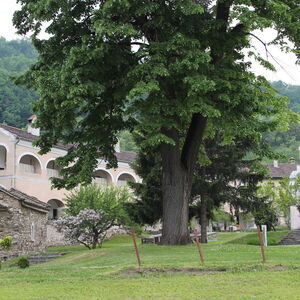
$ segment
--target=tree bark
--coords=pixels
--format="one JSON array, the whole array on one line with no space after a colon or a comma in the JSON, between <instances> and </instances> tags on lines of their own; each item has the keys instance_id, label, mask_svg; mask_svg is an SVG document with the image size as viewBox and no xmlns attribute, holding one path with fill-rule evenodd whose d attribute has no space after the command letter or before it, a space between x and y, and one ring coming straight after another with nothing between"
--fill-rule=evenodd
<instances>
[{"instance_id":1,"label":"tree bark","mask_svg":"<svg viewBox=\"0 0 300 300\"><path fill-rule=\"evenodd\" d=\"M200 242L203 243L207 243L207 223L208 225L207 214L206 205L204 197L201 195L200 215L201 235Z\"/></svg>"},{"instance_id":2,"label":"tree bark","mask_svg":"<svg viewBox=\"0 0 300 300\"><path fill-rule=\"evenodd\" d=\"M191 189L191 176L189 176L187 168L185 168L181 162L181 153L179 145L179 132L175 129L171 129L163 132L166 135L173 139L176 145L166 144L162 144L160 149L162 157L162 180L163 202L163 227L161 244L168 245L180 245L189 243L190 239L188 228L188 220L189 200Z\"/></svg>"},{"instance_id":3,"label":"tree bark","mask_svg":"<svg viewBox=\"0 0 300 300\"><path fill-rule=\"evenodd\" d=\"M179 134L175 129L171 129L163 133L174 140L175 145L167 144L161 144L162 166L162 180L163 202L163 227L161 244L168 245L183 245L188 243L191 241L188 227L189 215L189 201L191 196L192 180L193 173L196 162L198 152L202 139L203 133L206 123L206 119L201 117L193 118L191 123L183 150L181 151L179 138Z\"/></svg>"},{"instance_id":4,"label":"tree bark","mask_svg":"<svg viewBox=\"0 0 300 300\"><path fill-rule=\"evenodd\" d=\"M95 228L93 231L93 240L92 249L96 249L98 244L98 238L99 234L97 230Z\"/></svg>"},{"instance_id":5,"label":"tree bark","mask_svg":"<svg viewBox=\"0 0 300 300\"><path fill-rule=\"evenodd\" d=\"M170 153L170 156L164 164L162 181L163 193L163 224L162 239L161 243L165 245L183 245L190 242L190 236L188 228L188 222L189 202L191 190L191 179L188 173L181 165L180 161L176 160Z\"/></svg>"}]
</instances>

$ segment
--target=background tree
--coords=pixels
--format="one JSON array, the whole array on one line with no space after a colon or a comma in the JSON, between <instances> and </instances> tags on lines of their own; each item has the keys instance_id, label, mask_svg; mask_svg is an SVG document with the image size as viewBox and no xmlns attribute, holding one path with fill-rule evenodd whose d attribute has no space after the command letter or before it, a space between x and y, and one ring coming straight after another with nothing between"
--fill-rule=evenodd
<instances>
[{"instance_id":1,"label":"background tree","mask_svg":"<svg viewBox=\"0 0 300 300\"><path fill-rule=\"evenodd\" d=\"M294 179L286 178L276 181L269 180L261 184L258 191L259 195L260 195L268 199L272 204L272 210L275 210L278 216L283 216L287 225L290 227L290 206L294 205L299 206L300 175L297 175Z\"/></svg>"},{"instance_id":2,"label":"background tree","mask_svg":"<svg viewBox=\"0 0 300 300\"><path fill-rule=\"evenodd\" d=\"M248 137L244 137L236 138L235 143L226 144L222 144L222 131L219 131L215 136L204 139L203 156L206 158L201 160L197 165L194 174L192 192L192 197L199 198L191 206L191 213L197 217L200 221L201 229L201 243L207 243L207 227L209 222L213 217L213 210L226 203L230 205L235 213L237 223L239 223L239 215L242 211L246 213L252 210L253 204L262 200L257 195L257 184L263 179L265 171L260 164L259 160L246 160L245 157L249 151L254 151L260 155L270 155L267 145L261 144L257 144L255 140Z\"/></svg>"},{"instance_id":3,"label":"background tree","mask_svg":"<svg viewBox=\"0 0 300 300\"><path fill-rule=\"evenodd\" d=\"M64 216L59 219L54 223L59 232L63 233L66 239L73 241L78 242L84 245L89 249L95 249L98 245L101 247L103 242L105 239L108 229L111 228L111 223L107 221L109 219L108 215L104 212L100 210L95 211L95 210L86 208L82 210L75 216Z\"/></svg>"},{"instance_id":4,"label":"background tree","mask_svg":"<svg viewBox=\"0 0 300 300\"><path fill-rule=\"evenodd\" d=\"M92 184L93 185L83 186L69 194L66 200L67 207L66 212L67 216L60 218L56 223L57 228L69 238L77 241L83 244L90 249L95 249L97 245L101 245L106 236L107 231L113 226L127 225L131 223L128 215L125 209L125 204L131 199L131 195L125 187L106 186L102 187Z\"/></svg>"},{"instance_id":5,"label":"background tree","mask_svg":"<svg viewBox=\"0 0 300 300\"><path fill-rule=\"evenodd\" d=\"M161 183L162 171L162 165L161 158L158 147L153 147L146 146L142 141L146 138L141 134L134 134L134 141L139 147L139 151L135 162L132 166L136 174L144 180L141 182L129 182L129 184L132 188L135 194L134 201L127 203L127 209L130 215L135 221L136 223L141 225L150 224L152 225L162 219L162 187Z\"/></svg>"},{"instance_id":6,"label":"background tree","mask_svg":"<svg viewBox=\"0 0 300 300\"><path fill-rule=\"evenodd\" d=\"M163 222L163 235L162 240L164 244L184 244L189 242L188 221L188 208L191 191L193 171L208 119L214 118L228 127L227 136L230 136L230 128L236 128L241 120L247 119L250 132L254 128L260 114L268 115L265 125L275 127L283 119L276 117L278 112L287 114L285 103L273 95L268 83L261 77L257 77L249 71L251 63L246 60L243 50L251 47L250 32L256 29L275 28L278 33L273 42L286 49L287 39L299 46L299 9L297 0L272 2L240 0L196 1L192 0L158 1L147 0L139 1L90 0L83 3L79 1L57 0L49 2L30 0L20 0L21 9L15 13L14 23L21 35L33 30L33 42L40 55L38 61L21 81L36 89L42 98L34 106L39 118L37 124L41 129L41 138L37 144L43 153L49 151L52 145L60 141L74 145L63 158L58 159L61 165L63 178L54 181L54 186L71 188L82 182L91 182L92 172L100 158L107 160L109 167L116 167L117 161L113 151L117 133L121 130L134 127L147 132L146 144L158 146L162 160ZM48 40L39 40L37 35L46 21L46 31L51 35ZM264 66L272 68L270 64L251 51Z\"/></svg>"}]
</instances>

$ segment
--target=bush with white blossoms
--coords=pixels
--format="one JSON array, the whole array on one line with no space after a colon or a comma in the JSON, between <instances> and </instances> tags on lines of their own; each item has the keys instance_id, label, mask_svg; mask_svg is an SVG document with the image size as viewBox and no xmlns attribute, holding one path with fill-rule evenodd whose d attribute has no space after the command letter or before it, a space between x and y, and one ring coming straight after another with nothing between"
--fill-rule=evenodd
<instances>
[{"instance_id":1,"label":"bush with white blossoms","mask_svg":"<svg viewBox=\"0 0 300 300\"><path fill-rule=\"evenodd\" d=\"M86 186L81 186L78 190L74 190L66 199L67 207L66 212L67 216L63 217L56 221L56 226L59 232L62 232L66 238L83 244L90 249L94 249L99 245L101 246L106 236L107 231L114 226L128 225L130 223L130 219L125 209L125 203L131 200L132 195L129 193L128 189L124 187L106 186L100 187L94 184Z\"/></svg>"},{"instance_id":2,"label":"bush with white blossoms","mask_svg":"<svg viewBox=\"0 0 300 300\"><path fill-rule=\"evenodd\" d=\"M96 211L92 209L83 209L78 215L74 216L69 216L63 217L59 219L54 223L59 232L63 233L66 238L71 240L76 241L84 245L90 249L96 249L97 245L101 245L105 238L107 230L113 225L111 221L112 220L108 220L108 216L105 212L101 211Z\"/></svg>"}]
</instances>

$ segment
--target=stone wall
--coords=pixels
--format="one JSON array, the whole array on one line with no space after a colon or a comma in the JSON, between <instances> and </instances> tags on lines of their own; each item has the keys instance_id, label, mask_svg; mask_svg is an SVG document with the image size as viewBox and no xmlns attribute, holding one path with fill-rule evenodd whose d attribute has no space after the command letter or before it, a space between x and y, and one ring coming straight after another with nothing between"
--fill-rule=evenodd
<instances>
[{"instance_id":1,"label":"stone wall","mask_svg":"<svg viewBox=\"0 0 300 300\"><path fill-rule=\"evenodd\" d=\"M71 245L75 243L73 242L72 242L66 239L62 233L58 232L53 223L55 222L52 220L48 220L47 225L47 247L62 246Z\"/></svg>"},{"instance_id":2,"label":"stone wall","mask_svg":"<svg viewBox=\"0 0 300 300\"><path fill-rule=\"evenodd\" d=\"M7 236L11 236L13 239L13 247L9 252L0 251L0 258L10 257L19 255L23 255L32 252L39 252L44 250L46 246L46 230L47 214L27 207L23 207L19 201L10 196L0 192L0 204L7 207L7 209L0 209L0 238Z\"/></svg>"}]
</instances>

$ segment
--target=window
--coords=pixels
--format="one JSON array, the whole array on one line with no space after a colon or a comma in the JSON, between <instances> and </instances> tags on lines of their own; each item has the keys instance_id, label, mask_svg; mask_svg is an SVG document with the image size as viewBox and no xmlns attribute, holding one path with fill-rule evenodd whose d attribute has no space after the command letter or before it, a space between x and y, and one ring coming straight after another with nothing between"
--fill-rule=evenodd
<instances>
[{"instance_id":1,"label":"window","mask_svg":"<svg viewBox=\"0 0 300 300\"><path fill-rule=\"evenodd\" d=\"M35 241L35 225L33 222L31 225L31 241Z\"/></svg>"},{"instance_id":2,"label":"window","mask_svg":"<svg viewBox=\"0 0 300 300\"><path fill-rule=\"evenodd\" d=\"M40 174L41 172L41 166L37 158L31 155L25 154L27 155L22 156L22 157L20 160L20 168L22 172L34 174Z\"/></svg>"},{"instance_id":3,"label":"window","mask_svg":"<svg viewBox=\"0 0 300 300\"><path fill-rule=\"evenodd\" d=\"M5 147L1 145L0 146L0 170L4 170L6 167L7 151Z\"/></svg>"}]
</instances>

